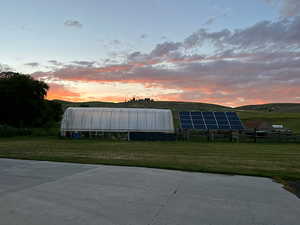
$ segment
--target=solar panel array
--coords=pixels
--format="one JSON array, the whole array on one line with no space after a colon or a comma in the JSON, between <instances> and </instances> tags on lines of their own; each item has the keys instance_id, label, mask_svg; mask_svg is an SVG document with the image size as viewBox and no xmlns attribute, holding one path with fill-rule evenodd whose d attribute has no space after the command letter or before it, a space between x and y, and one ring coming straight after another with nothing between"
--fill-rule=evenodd
<instances>
[{"instance_id":1,"label":"solar panel array","mask_svg":"<svg viewBox=\"0 0 300 225\"><path fill-rule=\"evenodd\" d=\"M244 128L243 124L238 116L235 112L181 112L179 113L181 128L183 129L212 130L243 130Z\"/></svg>"}]
</instances>

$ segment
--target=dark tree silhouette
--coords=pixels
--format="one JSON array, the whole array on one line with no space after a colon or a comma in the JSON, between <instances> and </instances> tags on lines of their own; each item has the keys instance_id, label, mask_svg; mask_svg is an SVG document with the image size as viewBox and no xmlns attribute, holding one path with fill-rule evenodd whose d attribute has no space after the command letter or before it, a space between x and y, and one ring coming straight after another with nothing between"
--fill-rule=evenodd
<instances>
[{"instance_id":1,"label":"dark tree silhouette","mask_svg":"<svg viewBox=\"0 0 300 225\"><path fill-rule=\"evenodd\" d=\"M34 80L31 76L12 72L2 72L0 75L0 100L1 104L0 109L0 124L4 124L9 125L16 127L26 127L41 126L47 122L53 120L57 120L59 116L58 115L62 111L60 107L55 103L50 103L45 100L49 86L45 83L41 81Z\"/></svg>"}]
</instances>

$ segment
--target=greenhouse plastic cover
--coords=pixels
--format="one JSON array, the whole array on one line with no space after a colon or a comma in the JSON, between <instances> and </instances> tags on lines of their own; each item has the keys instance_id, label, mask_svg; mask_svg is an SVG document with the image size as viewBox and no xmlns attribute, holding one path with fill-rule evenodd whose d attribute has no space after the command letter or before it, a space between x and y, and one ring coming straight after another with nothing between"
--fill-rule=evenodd
<instances>
[{"instance_id":1,"label":"greenhouse plastic cover","mask_svg":"<svg viewBox=\"0 0 300 225\"><path fill-rule=\"evenodd\" d=\"M155 109L133 108L99 108L101 107L93 108L75 107L67 108L64 114L61 126L61 132L72 131L95 131L118 132L159 132L174 133L173 119L171 110L165 109Z\"/></svg>"}]
</instances>

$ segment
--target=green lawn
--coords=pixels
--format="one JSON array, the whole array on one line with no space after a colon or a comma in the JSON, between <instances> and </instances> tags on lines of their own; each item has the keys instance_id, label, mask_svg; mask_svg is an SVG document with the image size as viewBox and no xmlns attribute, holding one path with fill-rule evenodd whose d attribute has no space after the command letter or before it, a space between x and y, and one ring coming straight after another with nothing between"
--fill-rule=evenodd
<instances>
[{"instance_id":1,"label":"green lawn","mask_svg":"<svg viewBox=\"0 0 300 225\"><path fill-rule=\"evenodd\" d=\"M196 171L217 173L236 174L251 175L285 179L292 180L300 180L300 144L270 144L238 143L204 143L182 142L119 142L94 140L66 140L54 138L43 138L25 137L23 138L4 138L0 139L0 157L7 158L42 160L85 163L137 166L172 169L191 171Z\"/></svg>"},{"instance_id":2,"label":"green lawn","mask_svg":"<svg viewBox=\"0 0 300 225\"><path fill-rule=\"evenodd\" d=\"M300 133L300 113L291 113L271 112L250 111L240 111L238 113L243 122L254 120L258 120L265 121L271 124L282 124L286 128L292 129L294 133Z\"/></svg>"}]
</instances>

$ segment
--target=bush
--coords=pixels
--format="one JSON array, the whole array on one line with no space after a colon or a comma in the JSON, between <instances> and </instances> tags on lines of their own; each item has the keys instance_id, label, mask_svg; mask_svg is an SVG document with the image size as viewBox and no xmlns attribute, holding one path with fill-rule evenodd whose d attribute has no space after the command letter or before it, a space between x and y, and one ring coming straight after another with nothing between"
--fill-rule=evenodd
<instances>
[{"instance_id":1,"label":"bush","mask_svg":"<svg viewBox=\"0 0 300 225\"><path fill-rule=\"evenodd\" d=\"M59 127L45 128L16 128L11 126L5 125L0 125L0 137L7 137L26 136L59 136Z\"/></svg>"},{"instance_id":2,"label":"bush","mask_svg":"<svg viewBox=\"0 0 300 225\"><path fill-rule=\"evenodd\" d=\"M53 127L49 128L32 128L31 131L32 131L31 134L33 136L59 136L60 134L60 129L57 127Z\"/></svg>"},{"instance_id":3,"label":"bush","mask_svg":"<svg viewBox=\"0 0 300 225\"><path fill-rule=\"evenodd\" d=\"M0 137L6 137L23 136L28 136L32 134L32 131L30 129L24 128L17 128L5 125L0 125Z\"/></svg>"}]
</instances>

